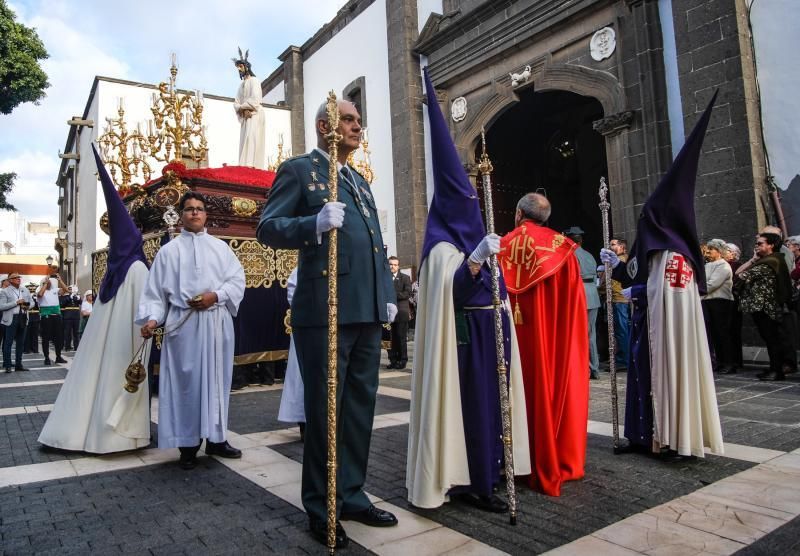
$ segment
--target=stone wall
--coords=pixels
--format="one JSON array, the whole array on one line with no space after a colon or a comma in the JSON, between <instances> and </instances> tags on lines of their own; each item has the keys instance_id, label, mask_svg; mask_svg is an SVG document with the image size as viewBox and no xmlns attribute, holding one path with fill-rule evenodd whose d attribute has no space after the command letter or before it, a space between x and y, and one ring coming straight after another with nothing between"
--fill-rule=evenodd
<instances>
[{"instance_id":1,"label":"stone wall","mask_svg":"<svg viewBox=\"0 0 800 556\"><path fill-rule=\"evenodd\" d=\"M680 85L685 131L688 135L715 91L719 88L719 95L707 132L698 172L696 209L698 230L701 239L719 237L743 246L744 256L748 255L753 236L766 222L770 204L765 191L765 175L752 68L752 55L749 42L746 19L742 19L744 0L673 0L673 17L675 29Z\"/></svg>"}]
</instances>

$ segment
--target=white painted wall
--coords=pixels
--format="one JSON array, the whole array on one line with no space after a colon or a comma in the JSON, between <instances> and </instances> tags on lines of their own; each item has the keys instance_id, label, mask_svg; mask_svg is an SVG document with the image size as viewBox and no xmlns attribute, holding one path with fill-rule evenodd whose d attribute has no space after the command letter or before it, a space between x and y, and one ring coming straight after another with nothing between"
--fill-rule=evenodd
<instances>
[{"instance_id":1,"label":"white painted wall","mask_svg":"<svg viewBox=\"0 0 800 556\"><path fill-rule=\"evenodd\" d=\"M263 98L263 102L270 104L276 105L280 102L285 101L285 83L282 81L271 90L266 93Z\"/></svg>"},{"instance_id":2,"label":"white painted wall","mask_svg":"<svg viewBox=\"0 0 800 556\"><path fill-rule=\"evenodd\" d=\"M800 2L796 0L755 0L752 4L751 14L762 105L765 141L769 154L771 170L779 187L785 190L800 171L800 114L797 109L797 99L800 92L800 69L793 56L800 48Z\"/></svg>"},{"instance_id":3,"label":"white painted wall","mask_svg":"<svg viewBox=\"0 0 800 556\"><path fill-rule=\"evenodd\" d=\"M150 118L151 95L156 88L146 85L134 85L101 80L98 83L96 92L87 117L95 121L95 128L84 128L79 139L78 149L81 159L78 169L77 215L69 227L69 240L83 243L76 259L76 273L80 287L85 289L91 286L91 252L108 246L108 238L99 227L99 220L106 209L101 187L97 179L91 145L105 129L106 117L117 117L117 110L120 96L124 99L125 119L128 129L134 129L138 121L146 132L146 120ZM205 95L203 120L207 128L206 136L209 148L208 157L209 167L220 167L224 165L237 165L240 127L233 108L231 99L217 98ZM267 156L274 159L277 154L277 145L282 134L286 146L291 146L290 113L287 109L265 106L266 124L265 140ZM160 176L165 163L150 159L151 179Z\"/></svg>"},{"instance_id":4,"label":"white painted wall","mask_svg":"<svg viewBox=\"0 0 800 556\"><path fill-rule=\"evenodd\" d=\"M397 254L392 155L391 116L385 1L377 1L370 6L319 50L303 63L306 146L309 150L316 145L314 119L318 106L326 100L328 92L333 89L339 96L345 87L360 76L364 76L371 157L376 178L371 187L380 213L385 214L386 227L382 231L390 255ZM405 266L407 262L401 260L401 265Z\"/></svg>"}]
</instances>

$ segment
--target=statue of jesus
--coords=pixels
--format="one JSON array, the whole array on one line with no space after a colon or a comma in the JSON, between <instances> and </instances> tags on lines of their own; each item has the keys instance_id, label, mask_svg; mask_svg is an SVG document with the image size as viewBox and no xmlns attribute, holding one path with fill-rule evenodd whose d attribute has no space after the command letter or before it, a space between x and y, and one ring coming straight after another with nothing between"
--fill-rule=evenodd
<instances>
[{"instance_id":1,"label":"statue of jesus","mask_svg":"<svg viewBox=\"0 0 800 556\"><path fill-rule=\"evenodd\" d=\"M239 73L241 81L234 103L234 108L241 125L239 151L239 165L265 169L265 112L261 105L262 99L261 85L252 70L251 64L248 60L249 49L242 55L241 48L238 48L239 57L232 59Z\"/></svg>"}]
</instances>

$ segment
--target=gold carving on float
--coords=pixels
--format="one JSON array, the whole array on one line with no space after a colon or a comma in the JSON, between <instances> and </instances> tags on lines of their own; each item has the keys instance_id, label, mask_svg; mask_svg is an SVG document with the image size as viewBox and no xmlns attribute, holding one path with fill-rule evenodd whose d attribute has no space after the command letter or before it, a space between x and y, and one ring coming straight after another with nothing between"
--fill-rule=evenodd
<instances>
[{"instance_id":1,"label":"gold carving on float","mask_svg":"<svg viewBox=\"0 0 800 556\"><path fill-rule=\"evenodd\" d=\"M231 204L233 212L236 216L245 217L252 216L257 210L257 205L255 200L241 197L231 197Z\"/></svg>"},{"instance_id":2,"label":"gold carving on float","mask_svg":"<svg viewBox=\"0 0 800 556\"><path fill-rule=\"evenodd\" d=\"M106 235L110 235L110 231L109 222L108 211L104 212L99 221L99 226Z\"/></svg>"},{"instance_id":3,"label":"gold carving on float","mask_svg":"<svg viewBox=\"0 0 800 556\"><path fill-rule=\"evenodd\" d=\"M98 293L100 284L106 273L108 258L108 249L103 250L93 253L92 290Z\"/></svg>"},{"instance_id":4,"label":"gold carving on float","mask_svg":"<svg viewBox=\"0 0 800 556\"><path fill-rule=\"evenodd\" d=\"M271 287L274 281L278 281L281 287L286 288L289 276L297 263L297 250L274 249L270 247L265 247L256 240L236 238L231 238L228 245L242 264L245 274L246 288Z\"/></svg>"},{"instance_id":5,"label":"gold carving on float","mask_svg":"<svg viewBox=\"0 0 800 556\"><path fill-rule=\"evenodd\" d=\"M292 333L291 318L291 308L290 308L288 309L287 309L285 317L284 316L284 321L285 331L287 335L291 335Z\"/></svg>"},{"instance_id":6,"label":"gold carving on float","mask_svg":"<svg viewBox=\"0 0 800 556\"><path fill-rule=\"evenodd\" d=\"M156 254L161 246L161 240L160 235L155 237L148 239L144 241L143 246L144 253L147 259L149 264L152 264Z\"/></svg>"}]
</instances>

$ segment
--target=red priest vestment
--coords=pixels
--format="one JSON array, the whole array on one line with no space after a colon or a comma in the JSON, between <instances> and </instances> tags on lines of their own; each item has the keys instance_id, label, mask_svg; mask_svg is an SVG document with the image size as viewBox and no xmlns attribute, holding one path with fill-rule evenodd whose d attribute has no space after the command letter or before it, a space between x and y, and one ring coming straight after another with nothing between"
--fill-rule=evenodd
<instances>
[{"instance_id":1,"label":"red priest vestment","mask_svg":"<svg viewBox=\"0 0 800 556\"><path fill-rule=\"evenodd\" d=\"M515 326L519 342L528 418L528 428L532 470L530 486L550 496L560 496L561 482L583 478L586 452L589 386L589 358L586 300L578 261L572 252L578 247L572 241L548 228L525 222L502 239L499 259L515 315Z\"/></svg>"}]
</instances>

